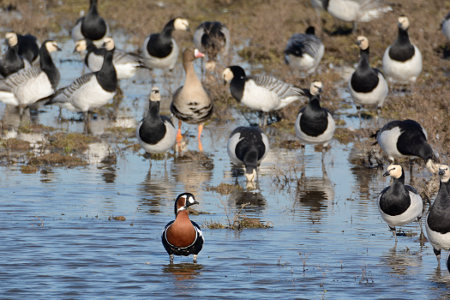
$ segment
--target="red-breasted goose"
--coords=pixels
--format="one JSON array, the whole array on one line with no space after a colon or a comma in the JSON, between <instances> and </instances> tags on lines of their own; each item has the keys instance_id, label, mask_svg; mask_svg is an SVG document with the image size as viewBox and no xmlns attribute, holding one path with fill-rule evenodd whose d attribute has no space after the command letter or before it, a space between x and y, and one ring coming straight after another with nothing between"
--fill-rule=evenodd
<instances>
[{"instance_id":1,"label":"red-breasted goose","mask_svg":"<svg viewBox=\"0 0 450 300\"><path fill-rule=\"evenodd\" d=\"M174 259L174 255L185 256L193 255L193 262L197 263L197 257L203 246L204 238L199 225L189 219L188 207L189 207L198 203L195 198L191 193L181 193L175 201L175 214L176 218L165 226L161 237L163 245L170 257L170 263L172 264Z\"/></svg>"}]
</instances>

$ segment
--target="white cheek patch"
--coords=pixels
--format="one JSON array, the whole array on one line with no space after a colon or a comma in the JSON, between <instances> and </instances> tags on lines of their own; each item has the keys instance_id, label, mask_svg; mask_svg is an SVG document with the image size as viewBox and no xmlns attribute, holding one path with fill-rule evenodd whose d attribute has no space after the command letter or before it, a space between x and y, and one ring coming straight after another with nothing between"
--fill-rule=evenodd
<instances>
[{"instance_id":1,"label":"white cheek patch","mask_svg":"<svg viewBox=\"0 0 450 300\"><path fill-rule=\"evenodd\" d=\"M194 198L190 196L188 199L189 203L192 204L196 201L195 200Z\"/></svg>"}]
</instances>

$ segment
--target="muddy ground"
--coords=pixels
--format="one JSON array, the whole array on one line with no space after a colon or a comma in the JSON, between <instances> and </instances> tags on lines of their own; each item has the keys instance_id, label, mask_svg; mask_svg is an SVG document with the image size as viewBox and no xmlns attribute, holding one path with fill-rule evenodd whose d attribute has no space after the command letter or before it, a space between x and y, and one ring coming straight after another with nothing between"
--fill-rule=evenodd
<instances>
[{"instance_id":1,"label":"muddy ground","mask_svg":"<svg viewBox=\"0 0 450 300\"><path fill-rule=\"evenodd\" d=\"M137 50L147 35L160 30L169 19L179 15L185 17L191 22L191 33L175 32L175 37L182 48L192 45L192 33L196 26L205 20L219 20L230 28L235 55L252 65L252 73L265 72L302 87L308 87L311 80L320 79L324 84L323 105L333 111L340 127L336 132L336 139L343 144L354 142L357 149L361 149L360 157L354 160L354 164L367 165L366 153L380 150L372 146L373 141L369 138L384 122L394 119L415 119L426 128L430 142L442 161L447 163L449 154L449 61L443 57L447 41L439 29L441 20L450 9L450 3L446 1L390 1L393 11L376 21L358 24L357 33L350 33L352 24L339 21L324 12L319 16L308 1L235 1L231 0L201 1L155 1L131 0L124 6L122 1L99 1L100 14L109 21L112 32L119 31L126 36L130 47ZM344 120L339 121L340 110L348 108L349 104L344 102L341 91L346 89L350 66L354 67L358 60L358 48L353 45L357 35L365 34L369 39L371 47L371 62L373 66L381 68L381 58L386 47L395 40L397 34L396 21L400 14L408 15L411 23L409 32L411 40L421 49L424 60L422 73L413 87L390 86L390 93L381 112L379 123L373 122L364 122L362 128L347 128ZM66 39L81 10L88 10L88 1L26 1L4 0L0 2L4 17L0 19L2 33L9 30L36 35L41 41L56 34L56 39ZM0 142L2 163L23 163L25 172L37 171L37 166L48 164L74 166L86 163L75 154L86 149L86 143L94 142L96 138L57 132L52 128L25 125L19 129L24 132L43 131L48 137L43 147L55 155L39 156L29 154L29 145L24 141L3 138ZM308 25L315 25L326 47L325 54L316 74L306 78L295 78L284 63L282 54L287 40L293 33L303 32ZM280 132L276 142L278 146L288 148L299 147L293 136L297 108L287 107L279 113L283 121L270 125ZM216 106L215 121L226 120L228 107L236 104L229 94L228 87L223 86L217 75L217 80L210 80L206 83L212 94ZM133 131L128 130L126 136L131 149L138 150L132 138ZM365 116L370 120L374 113L367 109ZM118 138L124 141L124 135L120 134ZM111 133L122 132L120 128ZM74 159L64 159L65 155Z\"/></svg>"}]
</instances>

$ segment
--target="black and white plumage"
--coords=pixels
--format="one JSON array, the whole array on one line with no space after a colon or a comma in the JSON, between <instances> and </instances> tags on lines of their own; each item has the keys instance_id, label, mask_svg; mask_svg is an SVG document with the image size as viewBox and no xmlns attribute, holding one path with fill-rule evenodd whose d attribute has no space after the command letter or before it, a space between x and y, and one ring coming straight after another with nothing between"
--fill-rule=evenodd
<instances>
[{"instance_id":1,"label":"black and white plumage","mask_svg":"<svg viewBox=\"0 0 450 300\"><path fill-rule=\"evenodd\" d=\"M36 37L30 34L23 35L19 34L17 34L19 48L18 49L18 54L25 59L31 64L35 63L37 60L39 56L39 46L38 41Z\"/></svg>"},{"instance_id":2,"label":"black and white plumage","mask_svg":"<svg viewBox=\"0 0 450 300\"><path fill-rule=\"evenodd\" d=\"M17 34L13 32L9 32L5 34L8 47L2 58L0 62L0 75L6 77L22 69L26 66L27 62L26 60L24 61L23 57L19 55L18 51L19 47ZM27 66L30 66L29 62Z\"/></svg>"},{"instance_id":3,"label":"black and white plumage","mask_svg":"<svg viewBox=\"0 0 450 300\"><path fill-rule=\"evenodd\" d=\"M388 86L383 74L378 69L370 67L369 60L369 42L367 38L363 36L359 36L357 39L357 43L360 49L360 60L356 69L353 73L349 82L349 87L351 95L359 113L361 106L376 106L378 111L382 106L388 94Z\"/></svg>"},{"instance_id":4,"label":"black and white plumage","mask_svg":"<svg viewBox=\"0 0 450 300\"><path fill-rule=\"evenodd\" d=\"M109 32L109 28L105 20L99 15L98 11L98 7L97 0L90 0L90 5L88 13L84 16L79 18L76 23L71 32L72 39L76 42L76 41L84 39L89 39L93 41L97 46L101 46L104 37L108 36Z\"/></svg>"},{"instance_id":5,"label":"black and white plumage","mask_svg":"<svg viewBox=\"0 0 450 300\"><path fill-rule=\"evenodd\" d=\"M269 140L259 127L245 127L241 126L233 130L229 138L227 146L227 151L232 163L236 165L244 165L245 169L245 175L248 182L255 181L257 174L257 169L262 161L266 156L269 151Z\"/></svg>"},{"instance_id":6,"label":"black and white plumage","mask_svg":"<svg viewBox=\"0 0 450 300\"><path fill-rule=\"evenodd\" d=\"M215 70L215 62L219 54L227 54L229 50L230 42L230 33L227 27L223 23L216 21L208 21L200 24L196 29L194 33L193 39L195 47L199 49L203 54L204 52L208 59L206 66L207 70Z\"/></svg>"},{"instance_id":7,"label":"black and white plumage","mask_svg":"<svg viewBox=\"0 0 450 300\"><path fill-rule=\"evenodd\" d=\"M281 109L295 101L306 99L306 92L302 89L273 77L266 75L246 76L245 70L238 66L230 66L223 71L222 76L225 83L230 83L230 91L232 96L240 103L252 109L266 113ZM266 116L265 118L263 124L264 126L266 123Z\"/></svg>"},{"instance_id":8,"label":"black and white plumage","mask_svg":"<svg viewBox=\"0 0 450 300\"><path fill-rule=\"evenodd\" d=\"M144 67L143 62L143 58L137 54L133 53L129 53L122 50L115 48L113 56L113 64L116 70L117 75L117 79L124 79L133 77L136 73L137 69ZM104 55L106 50L105 48L99 48L90 40L81 40L76 42L75 51L80 52L87 51L84 60L86 65L92 72L96 72L100 70L103 64L104 59Z\"/></svg>"},{"instance_id":9,"label":"black and white plumage","mask_svg":"<svg viewBox=\"0 0 450 300\"><path fill-rule=\"evenodd\" d=\"M441 26L442 32L447 39L448 40L450 40L450 14L449 12L443 20L442 19Z\"/></svg>"},{"instance_id":10,"label":"black and white plumage","mask_svg":"<svg viewBox=\"0 0 450 300\"><path fill-rule=\"evenodd\" d=\"M165 227L161 237L163 245L170 257L170 263L173 263L174 255L183 256L188 256L193 254L193 262L196 263L198 254L203 247L204 239L200 226L189 219L188 208L189 207L198 203L195 198L191 193L182 193L177 198L175 202L175 220L168 223Z\"/></svg>"},{"instance_id":11,"label":"black and white plumage","mask_svg":"<svg viewBox=\"0 0 450 300\"><path fill-rule=\"evenodd\" d=\"M392 11L391 7L387 5L381 0L311 0L312 5L317 9L321 9L325 10L337 19L348 22L354 22L354 29L355 31L357 22L369 22L380 17L387 12Z\"/></svg>"},{"instance_id":12,"label":"black and white plumage","mask_svg":"<svg viewBox=\"0 0 450 300\"><path fill-rule=\"evenodd\" d=\"M305 34L295 34L291 36L287 43L284 53L284 58L285 62L294 72L298 71L307 73L308 74L314 73L323 56L325 48L320 38L315 35L315 28L311 26L306 29Z\"/></svg>"},{"instance_id":13,"label":"black and white plumage","mask_svg":"<svg viewBox=\"0 0 450 300\"><path fill-rule=\"evenodd\" d=\"M440 264L440 259L441 249L450 250L450 171L448 165L439 165L440 187L435 199L429 211L426 222L426 230L428 239L432 245L439 264Z\"/></svg>"},{"instance_id":14,"label":"black and white plumage","mask_svg":"<svg viewBox=\"0 0 450 300\"><path fill-rule=\"evenodd\" d=\"M376 134L376 139L381 148L390 161L393 162L395 158L410 157L418 157L424 160L428 169L433 173L437 173L438 164L434 162L435 156L432 148L427 141L427 134L424 128L416 121L407 119L402 121L396 120L386 123Z\"/></svg>"},{"instance_id":15,"label":"black and white plumage","mask_svg":"<svg viewBox=\"0 0 450 300\"><path fill-rule=\"evenodd\" d=\"M168 117L160 115L160 95L159 88L153 86L149 100L149 109L147 114L137 128L136 135L139 143L144 150L148 153L163 153L165 152L174 146L176 139L176 130L172 122Z\"/></svg>"},{"instance_id":16,"label":"black and white plumage","mask_svg":"<svg viewBox=\"0 0 450 300\"><path fill-rule=\"evenodd\" d=\"M310 87L309 95L310 99L306 107L302 108L299 113L295 122L295 129L297 138L299 138L300 142L304 144L322 144L325 148L332 139L335 131L335 122L330 112L326 109L320 106L320 96L323 86L321 82L313 82Z\"/></svg>"},{"instance_id":17,"label":"black and white plumage","mask_svg":"<svg viewBox=\"0 0 450 300\"><path fill-rule=\"evenodd\" d=\"M387 169L383 176L391 176L393 180L391 186L385 188L380 194L377 199L378 207L382 218L393 232L396 243L397 241L396 231L395 227L407 224L415 220L419 221L419 225L423 209L423 200L415 189L411 186L404 184L405 176L401 166L391 164Z\"/></svg>"},{"instance_id":18,"label":"black and white plumage","mask_svg":"<svg viewBox=\"0 0 450 300\"><path fill-rule=\"evenodd\" d=\"M57 104L69 110L79 112L84 112L85 116L91 109L100 107L106 104L115 95L117 86L117 78L115 69L112 63L114 48L114 41L108 37L103 39L104 41L106 50L102 67L99 71L86 74L76 79L72 84L57 91L56 95L51 100L49 104ZM85 121L87 121L87 116L86 116Z\"/></svg>"},{"instance_id":19,"label":"black and white plumage","mask_svg":"<svg viewBox=\"0 0 450 300\"><path fill-rule=\"evenodd\" d=\"M420 50L413 44L410 41L408 33L408 29L410 24L408 19L405 15L398 18L398 36L396 41L385 50L382 62L384 74L391 80L403 83L408 83L415 82L422 70L422 56Z\"/></svg>"},{"instance_id":20,"label":"black and white plumage","mask_svg":"<svg viewBox=\"0 0 450 300\"><path fill-rule=\"evenodd\" d=\"M21 111L26 107L33 104L39 100L46 98L52 95L55 91L60 79L60 74L51 57L50 53L54 51L60 50L56 42L51 40L46 40L41 46L39 52L40 62L39 66L22 69L15 73L0 81L0 101L19 107Z\"/></svg>"},{"instance_id":21,"label":"black and white plumage","mask_svg":"<svg viewBox=\"0 0 450 300\"><path fill-rule=\"evenodd\" d=\"M145 65L150 68L156 68L172 70L176 64L179 52L179 48L176 42L172 37L172 31L177 30L187 31L189 28L189 22L183 18L178 17L169 21L163 28L162 32L149 35L145 40L142 47L142 51Z\"/></svg>"}]
</instances>

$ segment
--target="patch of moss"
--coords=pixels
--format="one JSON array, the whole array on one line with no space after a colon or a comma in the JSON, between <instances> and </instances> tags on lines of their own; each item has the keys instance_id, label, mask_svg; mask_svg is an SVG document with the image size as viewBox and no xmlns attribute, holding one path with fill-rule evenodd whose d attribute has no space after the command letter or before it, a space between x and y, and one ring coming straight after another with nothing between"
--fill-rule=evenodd
<instances>
[{"instance_id":1,"label":"patch of moss","mask_svg":"<svg viewBox=\"0 0 450 300\"><path fill-rule=\"evenodd\" d=\"M213 191L218 193L222 195L228 195L236 191L243 191L243 188L239 185L222 183L215 187L210 187L212 186L205 188L209 191Z\"/></svg>"},{"instance_id":2,"label":"patch of moss","mask_svg":"<svg viewBox=\"0 0 450 300\"><path fill-rule=\"evenodd\" d=\"M30 150L31 149L30 144L29 142L13 138L9 139L3 140L2 139L0 145L6 149L12 151L18 151L25 152Z\"/></svg>"},{"instance_id":3,"label":"patch of moss","mask_svg":"<svg viewBox=\"0 0 450 300\"><path fill-rule=\"evenodd\" d=\"M98 142L100 140L96 137L86 135L78 133L65 133L59 132L49 137L49 141L51 146L64 151L67 154L75 152L82 152L88 149L88 143Z\"/></svg>"},{"instance_id":4,"label":"patch of moss","mask_svg":"<svg viewBox=\"0 0 450 300\"><path fill-rule=\"evenodd\" d=\"M63 166L70 167L83 166L87 164L85 161L78 157L70 155L66 155L58 153L48 153L50 154L45 154L38 156L31 157L28 162L28 165L33 166L44 166L48 165L53 166Z\"/></svg>"}]
</instances>

